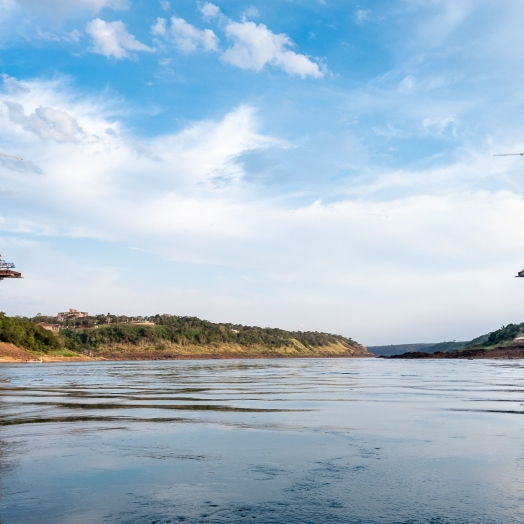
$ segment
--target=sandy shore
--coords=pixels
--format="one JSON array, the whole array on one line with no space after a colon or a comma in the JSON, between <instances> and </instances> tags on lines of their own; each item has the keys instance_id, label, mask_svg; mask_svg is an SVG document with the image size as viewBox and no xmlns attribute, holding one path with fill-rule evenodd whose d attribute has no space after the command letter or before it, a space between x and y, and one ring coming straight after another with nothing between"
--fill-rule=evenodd
<instances>
[{"instance_id":1,"label":"sandy shore","mask_svg":"<svg viewBox=\"0 0 524 524\"><path fill-rule=\"evenodd\" d=\"M374 358L374 355L367 353L362 354L325 352L319 351L315 354L279 353L269 351L263 352L254 351L251 355L247 352L219 352L207 353L202 351L191 353L186 352L182 353L149 351L109 351L102 355L95 357L80 355L70 356L50 355L42 354L42 360L34 354L10 344L0 342L0 364L5 363L78 362L107 361L149 361L172 360L220 360L243 359L308 358Z\"/></svg>"},{"instance_id":2,"label":"sandy shore","mask_svg":"<svg viewBox=\"0 0 524 524\"><path fill-rule=\"evenodd\" d=\"M320 348L313 349L300 346L272 349L262 346L254 346L247 348L239 345L225 344L218 346L178 346L171 344L159 350L154 346L146 346L120 345L100 347L95 357L74 354L70 356L47 354L42 354L42 361L40 356L8 343L0 343L0 363L65 362L114 361L147 361L170 360L205 360L289 358L348 358L363 357L374 358L375 356L362 347L350 347L340 344L333 344Z\"/></svg>"}]
</instances>

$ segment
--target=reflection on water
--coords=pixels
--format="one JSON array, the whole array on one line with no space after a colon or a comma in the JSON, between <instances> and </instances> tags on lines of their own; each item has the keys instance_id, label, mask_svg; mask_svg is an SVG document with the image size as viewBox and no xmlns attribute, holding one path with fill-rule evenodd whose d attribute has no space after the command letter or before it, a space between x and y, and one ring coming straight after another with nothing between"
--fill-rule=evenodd
<instances>
[{"instance_id":1,"label":"reflection on water","mask_svg":"<svg viewBox=\"0 0 524 524\"><path fill-rule=\"evenodd\" d=\"M4 523L152 523L203 522L414 524L519 523L523 521L524 368L519 362L485 361L388 361L371 359L335 360L299 360L122 362L4 365L0 370L1 403L0 418L0 521Z\"/></svg>"}]
</instances>

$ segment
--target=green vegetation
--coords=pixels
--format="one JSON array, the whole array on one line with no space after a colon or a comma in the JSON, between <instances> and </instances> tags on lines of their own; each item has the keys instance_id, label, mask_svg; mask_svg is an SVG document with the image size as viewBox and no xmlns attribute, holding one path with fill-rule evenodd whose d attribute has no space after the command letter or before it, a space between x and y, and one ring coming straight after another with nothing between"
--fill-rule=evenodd
<instances>
[{"instance_id":1,"label":"green vegetation","mask_svg":"<svg viewBox=\"0 0 524 524\"><path fill-rule=\"evenodd\" d=\"M472 341L471 346L475 345L476 346L481 345L485 347L505 346L511 344L516 337L524 334L524 322L519 324L509 324L506 326L502 326L499 330L489 333L486 340L485 340L479 344L474 344L475 341Z\"/></svg>"},{"instance_id":2,"label":"green vegetation","mask_svg":"<svg viewBox=\"0 0 524 524\"><path fill-rule=\"evenodd\" d=\"M480 336L472 340L467 343L467 347L478 346L483 344L488 340L490 333L488 333Z\"/></svg>"},{"instance_id":3,"label":"green vegetation","mask_svg":"<svg viewBox=\"0 0 524 524\"><path fill-rule=\"evenodd\" d=\"M157 315L149 317L131 317L111 315L99 315L59 322L54 317L38 316L33 318L7 317L1 313L0 322L0 342L8 342L33 352L41 352L51 355L70 357L85 353L91 355L117 359L121 353L138 358L162 358L162 352L170 358L190 358L197 355L222 356L234 355L243 356L297 356L334 355L347 356L354 353L363 356L367 354L365 349L351 339L337 335L315 332L292 332L280 329L254 327L225 323L214 323L194 317L167 315ZM62 328L59 336L35 324L40 322L60 324Z\"/></svg>"},{"instance_id":4,"label":"green vegetation","mask_svg":"<svg viewBox=\"0 0 524 524\"><path fill-rule=\"evenodd\" d=\"M467 346L470 343L466 342L448 341L449 342L433 343L422 343L406 344L382 346L374 346L368 347L368 350L378 356L388 356L411 352L422 352L426 353L447 352L459 350Z\"/></svg>"},{"instance_id":5,"label":"green vegetation","mask_svg":"<svg viewBox=\"0 0 524 524\"><path fill-rule=\"evenodd\" d=\"M480 336L470 341L453 341L437 343L421 343L381 346L371 346L367 349L378 356L389 356L402 354L410 352L431 354L438 353L448 353L476 348L483 348L487 349L501 345L507 345L512 343L516 335L512 334L524 331L524 323L520 325L520 331L515 331L514 327L509 326L516 326L511 324L501 330Z\"/></svg>"},{"instance_id":6,"label":"green vegetation","mask_svg":"<svg viewBox=\"0 0 524 524\"><path fill-rule=\"evenodd\" d=\"M493 332L478 337L468 342L445 342L434 344L427 343L381 346L368 347L368 350L378 356L382 356L389 357L394 355L415 354L435 354L450 353L458 355L472 351L479 350L488 352L493 349L498 348L505 348L511 346L518 346L518 344L514 344L515 337L524 336L524 323L520 324L509 324Z\"/></svg>"},{"instance_id":7,"label":"green vegetation","mask_svg":"<svg viewBox=\"0 0 524 524\"><path fill-rule=\"evenodd\" d=\"M229 324L217 324L194 317L181 317L170 315L157 315L147 319L156 325L149 326L126 324L110 324L106 323L98 325L96 329L63 329L61 334L71 340L74 346L95 350L103 345L136 345L145 344L159 346L166 342L182 346L194 345L199 346L215 346L223 344L236 344L244 347L263 346L270 349L286 347L295 347L295 340L307 348L319 348L333 344L342 343L351 346L358 346L353 340L337 335L314 332L291 332L279 329L255 327Z\"/></svg>"},{"instance_id":8,"label":"green vegetation","mask_svg":"<svg viewBox=\"0 0 524 524\"><path fill-rule=\"evenodd\" d=\"M53 333L38 326L26 319L7 317L4 313L0 312L0 342L4 342L11 343L18 347L26 349L32 352L50 353L56 351L65 350L67 346L65 340L54 335Z\"/></svg>"}]
</instances>

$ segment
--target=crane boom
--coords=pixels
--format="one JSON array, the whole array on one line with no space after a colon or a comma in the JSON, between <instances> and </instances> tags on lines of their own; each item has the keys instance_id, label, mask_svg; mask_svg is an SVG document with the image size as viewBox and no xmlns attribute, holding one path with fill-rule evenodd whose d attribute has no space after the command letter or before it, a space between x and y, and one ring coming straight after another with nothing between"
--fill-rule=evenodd
<instances>
[{"instance_id":1,"label":"crane boom","mask_svg":"<svg viewBox=\"0 0 524 524\"><path fill-rule=\"evenodd\" d=\"M0 153L0 156L2 156L15 159L19 160L23 160L23 158L11 155Z\"/></svg>"}]
</instances>

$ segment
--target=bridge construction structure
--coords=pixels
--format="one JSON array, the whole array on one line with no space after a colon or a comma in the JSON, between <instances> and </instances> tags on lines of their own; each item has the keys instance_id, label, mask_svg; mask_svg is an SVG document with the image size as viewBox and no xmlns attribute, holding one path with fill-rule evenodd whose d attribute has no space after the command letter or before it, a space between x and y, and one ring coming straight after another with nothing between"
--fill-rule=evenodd
<instances>
[{"instance_id":1,"label":"bridge construction structure","mask_svg":"<svg viewBox=\"0 0 524 524\"><path fill-rule=\"evenodd\" d=\"M12 263L6 262L2 259L2 255L0 253L0 281L9 278L23 278L21 273L15 270L16 266Z\"/></svg>"},{"instance_id":2,"label":"bridge construction structure","mask_svg":"<svg viewBox=\"0 0 524 524\"><path fill-rule=\"evenodd\" d=\"M1 281L7 278L23 278L21 273L15 270L16 266L12 263L5 262L2 258L2 256L0 253L0 281ZM23 158L3 153L0 152L0 156L22 161L23 161Z\"/></svg>"}]
</instances>

